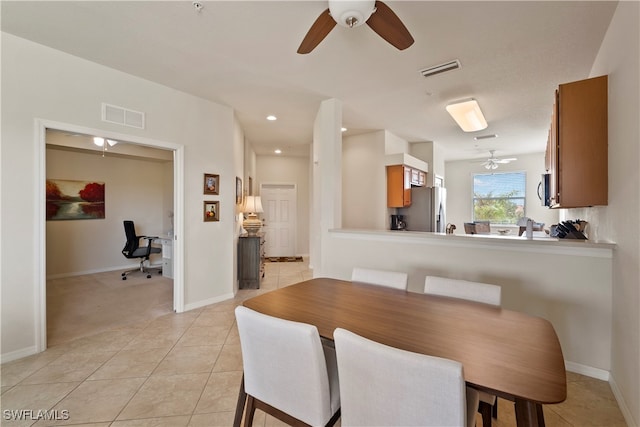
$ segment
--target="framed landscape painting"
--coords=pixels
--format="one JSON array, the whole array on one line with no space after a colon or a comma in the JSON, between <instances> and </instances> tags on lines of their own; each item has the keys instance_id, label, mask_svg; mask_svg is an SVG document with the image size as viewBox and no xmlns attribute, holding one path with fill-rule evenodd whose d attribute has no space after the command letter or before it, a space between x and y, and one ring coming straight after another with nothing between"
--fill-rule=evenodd
<instances>
[{"instance_id":1,"label":"framed landscape painting","mask_svg":"<svg viewBox=\"0 0 640 427\"><path fill-rule=\"evenodd\" d=\"M105 182L46 179L46 220L69 220L92 219L105 219Z\"/></svg>"}]
</instances>

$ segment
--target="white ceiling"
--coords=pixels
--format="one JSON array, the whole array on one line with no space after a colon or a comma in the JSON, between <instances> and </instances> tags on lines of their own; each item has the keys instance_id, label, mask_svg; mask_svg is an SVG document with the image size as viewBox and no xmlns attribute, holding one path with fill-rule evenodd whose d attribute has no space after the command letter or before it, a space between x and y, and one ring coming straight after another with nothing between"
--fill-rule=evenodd
<instances>
[{"instance_id":1,"label":"white ceiling","mask_svg":"<svg viewBox=\"0 0 640 427\"><path fill-rule=\"evenodd\" d=\"M332 97L343 101L343 124L352 133L385 129L411 142L432 141L442 144L447 160L487 157L491 148L500 156L544 151L555 87L561 83L587 78L617 3L610 1L550 1L534 2L512 1L386 1L414 36L415 43L405 51L396 50L366 26L349 29L337 26L311 54L301 56L295 52L314 19L327 7L327 1L203 1L204 9L197 13L190 0L173 1L112 1L58 2L2 1L1 30L234 108L247 138L258 154L271 154L276 147L291 155L308 152L315 117L320 102ZM449 102L471 97L477 99L490 126L485 131L464 134L444 109ZM418 70L459 58L462 69L428 78L422 77ZM477 142L472 137L498 133L499 138ZM264 118L273 113L279 120L270 123Z\"/></svg>"}]
</instances>

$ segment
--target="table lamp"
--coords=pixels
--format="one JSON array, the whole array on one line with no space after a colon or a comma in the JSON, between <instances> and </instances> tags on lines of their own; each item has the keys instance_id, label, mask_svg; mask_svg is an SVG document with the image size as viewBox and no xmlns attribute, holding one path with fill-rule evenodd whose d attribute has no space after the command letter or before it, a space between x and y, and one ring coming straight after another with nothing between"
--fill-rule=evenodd
<instances>
[{"instance_id":1,"label":"table lamp","mask_svg":"<svg viewBox=\"0 0 640 427\"><path fill-rule=\"evenodd\" d=\"M262 225L261 220L257 218L257 213L263 212L260 196L246 196L244 204L241 212L248 214L246 218L243 222L243 227L247 232L249 236L255 236L260 229Z\"/></svg>"}]
</instances>

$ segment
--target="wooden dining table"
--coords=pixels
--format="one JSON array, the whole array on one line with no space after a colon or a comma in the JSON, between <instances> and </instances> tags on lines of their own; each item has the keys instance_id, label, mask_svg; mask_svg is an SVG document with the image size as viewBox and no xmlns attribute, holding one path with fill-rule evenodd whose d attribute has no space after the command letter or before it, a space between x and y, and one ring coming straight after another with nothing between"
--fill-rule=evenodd
<instances>
[{"instance_id":1,"label":"wooden dining table","mask_svg":"<svg viewBox=\"0 0 640 427\"><path fill-rule=\"evenodd\" d=\"M517 426L545 426L542 405L560 403L566 399L566 375L561 347L553 326L545 319L490 305L458 299L424 294L355 282L326 278L315 278L248 299L242 305L256 311L279 318L316 325L321 337L332 340L334 330L339 327L380 343L413 352L455 360L462 364L467 385L514 402ZM244 407L244 387L241 383L234 425L239 425Z\"/></svg>"}]
</instances>

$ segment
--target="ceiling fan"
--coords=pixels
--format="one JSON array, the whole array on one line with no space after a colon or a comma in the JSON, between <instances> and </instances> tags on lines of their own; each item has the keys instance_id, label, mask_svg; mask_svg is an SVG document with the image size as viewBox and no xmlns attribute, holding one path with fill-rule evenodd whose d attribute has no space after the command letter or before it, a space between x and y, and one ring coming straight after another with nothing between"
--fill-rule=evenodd
<instances>
[{"instance_id":1,"label":"ceiling fan","mask_svg":"<svg viewBox=\"0 0 640 427\"><path fill-rule=\"evenodd\" d=\"M329 8L320 14L307 33L296 53L303 54L310 53L329 33L337 24L349 28L357 27L365 23L376 33L399 50L404 50L413 44L414 39L397 15L385 4L381 1L371 0L328 0Z\"/></svg>"},{"instance_id":2,"label":"ceiling fan","mask_svg":"<svg viewBox=\"0 0 640 427\"><path fill-rule=\"evenodd\" d=\"M517 158L496 158L494 154L496 150L490 150L490 156L488 159L475 161L473 162L481 162L484 167L489 170L493 170L497 169L500 164L507 164L513 161L517 160Z\"/></svg>"}]
</instances>

